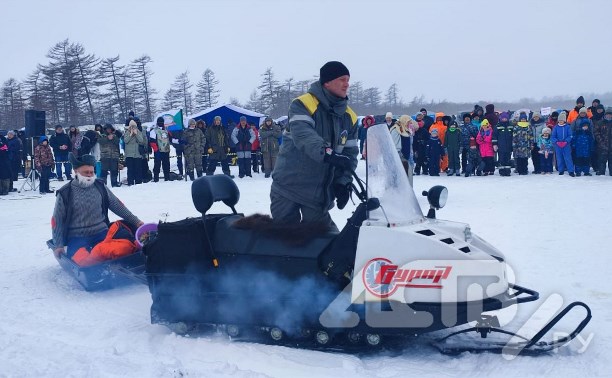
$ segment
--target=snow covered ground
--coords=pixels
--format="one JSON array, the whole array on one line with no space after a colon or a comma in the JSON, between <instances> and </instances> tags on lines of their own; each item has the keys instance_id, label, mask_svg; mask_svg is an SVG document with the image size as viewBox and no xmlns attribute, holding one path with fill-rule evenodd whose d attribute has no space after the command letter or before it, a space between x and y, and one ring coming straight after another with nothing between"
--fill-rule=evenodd
<instances>
[{"instance_id":1,"label":"snow covered ground","mask_svg":"<svg viewBox=\"0 0 612 378\"><path fill-rule=\"evenodd\" d=\"M612 178L608 176L573 178L555 175L550 176L476 177L414 177L417 194L437 183L449 188L448 206L437 213L440 218L470 223L473 231L504 252L519 285L539 290L542 300L521 305L516 318L507 327L517 329L533 314L549 295L560 294L566 302L582 300L592 307L593 319L583 332L583 339L593 336L587 347L576 341L558 353L534 358L524 356L509 361L498 355L465 353L456 357L443 356L424 342L407 345L403 353L383 353L364 356L312 351L232 341L217 335L194 338L177 336L164 327L150 324L149 311L151 299L147 286L136 285L104 292L90 293L83 291L75 280L61 269L44 243L50 236L49 222L55 198L31 193L13 194L0 200L0 222L2 233L0 251L3 261L0 267L0 377L46 376L97 377L101 376L190 377L397 377L412 376L431 377L492 376L517 377L544 376L577 377L609 376L608 357L612 347L612 291L608 269L612 262L611 204L609 200ZM191 204L190 182L161 182L113 189L117 196L145 222L172 221L199 215ZM269 181L256 173L253 179L235 179L242 193L237 209L243 213L269 212ZM344 211L333 210L332 217L341 227L353 208L350 204ZM577 323L579 316L574 316L558 328L568 330ZM426 210L426 199L419 196L419 201ZM58 188L61 183L52 181L52 187Z\"/></svg>"}]
</instances>

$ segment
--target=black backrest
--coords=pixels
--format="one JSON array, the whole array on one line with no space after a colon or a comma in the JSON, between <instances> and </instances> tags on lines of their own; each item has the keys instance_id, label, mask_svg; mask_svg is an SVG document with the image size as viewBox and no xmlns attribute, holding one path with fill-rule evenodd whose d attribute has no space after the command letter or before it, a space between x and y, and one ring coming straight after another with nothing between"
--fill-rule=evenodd
<instances>
[{"instance_id":1,"label":"black backrest","mask_svg":"<svg viewBox=\"0 0 612 378\"><path fill-rule=\"evenodd\" d=\"M237 214L234 206L238 203L240 196L239 190L233 179L223 173L218 175L204 176L197 179L193 182L191 190L193 203L197 210L204 215L212 206L216 202L221 201L226 205L231 208L234 214Z\"/></svg>"}]
</instances>

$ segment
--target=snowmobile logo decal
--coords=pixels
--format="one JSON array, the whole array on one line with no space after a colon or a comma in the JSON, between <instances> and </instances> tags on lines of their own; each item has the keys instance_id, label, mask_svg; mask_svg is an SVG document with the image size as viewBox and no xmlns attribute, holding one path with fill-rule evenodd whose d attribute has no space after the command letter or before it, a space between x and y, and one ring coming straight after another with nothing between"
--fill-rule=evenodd
<instances>
[{"instance_id":1,"label":"snowmobile logo decal","mask_svg":"<svg viewBox=\"0 0 612 378\"><path fill-rule=\"evenodd\" d=\"M383 258L375 258L367 262L364 268L362 277L364 285L369 292L377 297L384 298L391 296L399 287L426 288L441 289L443 286L441 281L449 277L453 266L436 266L430 269L403 269L394 264L390 260ZM418 283L413 281L418 279Z\"/></svg>"}]
</instances>

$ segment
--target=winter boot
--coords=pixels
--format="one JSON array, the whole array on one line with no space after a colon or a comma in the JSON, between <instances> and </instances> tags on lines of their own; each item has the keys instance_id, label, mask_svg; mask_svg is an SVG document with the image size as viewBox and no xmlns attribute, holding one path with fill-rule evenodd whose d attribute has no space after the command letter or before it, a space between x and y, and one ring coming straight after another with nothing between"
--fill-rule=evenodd
<instances>
[{"instance_id":1,"label":"winter boot","mask_svg":"<svg viewBox=\"0 0 612 378\"><path fill-rule=\"evenodd\" d=\"M189 172L188 174L190 181L194 181L194 176L193 172ZM201 173L200 175L197 177L200 177Z\"/></svg>"},{"instance_id":2,"label":"winter boot","mask_svg":"<svg viewBox=\"0 0 612 378\"><path fill-rule=\"evenodd\" d=\"M197 175L198 179L200 177L202 177L202 170L196 170Z\"/></svg>"},{"instance_id":3,"label":"winter boot","mask_svg":"<svg viewBox=\"0 0 612 378\"><path fill-rule=\"evenodd\" d=\"M0 195L8 195L9 185L9 183L10 179L3 179L1 180L0 181Z\"/></svg>"}]
</instances>

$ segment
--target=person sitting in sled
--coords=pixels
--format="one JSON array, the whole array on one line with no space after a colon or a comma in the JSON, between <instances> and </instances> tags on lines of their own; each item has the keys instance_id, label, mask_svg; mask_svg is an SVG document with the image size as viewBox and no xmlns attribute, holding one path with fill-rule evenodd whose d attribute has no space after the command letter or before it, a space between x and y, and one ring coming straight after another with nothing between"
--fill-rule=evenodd
<instances>
[{"instance_id":1,"label":"person sitting in sled","mask_svg":"<svg viewBox=\"0 0 612 378\"><path fill-rule=\"evenodd\" d=\"M130 224L138 227L144 223L128 210L126 206L114 195L102 181L96 179L94 169L96 161L93 155L84 155L77 159L71 152L68 157L74 169L75 177L56 192L56 201L51 221L54 249L54 253L57 257L64 253L79 265L85 260L89 260L89 252L99 243L105 239L109 230L108 209Z\"/></svg>"}]
</instances>

